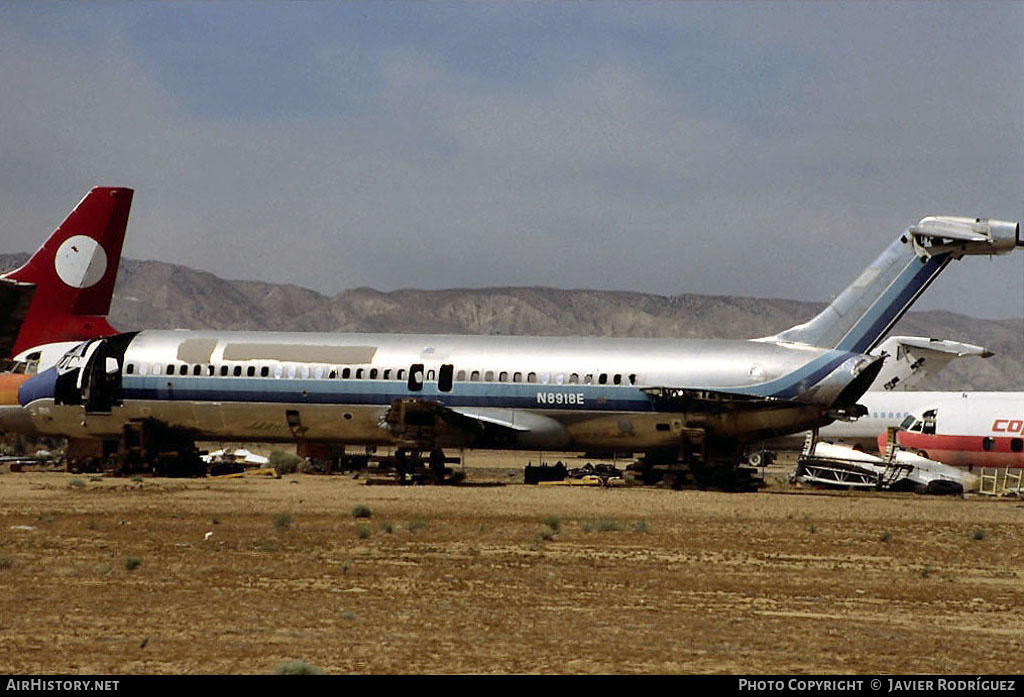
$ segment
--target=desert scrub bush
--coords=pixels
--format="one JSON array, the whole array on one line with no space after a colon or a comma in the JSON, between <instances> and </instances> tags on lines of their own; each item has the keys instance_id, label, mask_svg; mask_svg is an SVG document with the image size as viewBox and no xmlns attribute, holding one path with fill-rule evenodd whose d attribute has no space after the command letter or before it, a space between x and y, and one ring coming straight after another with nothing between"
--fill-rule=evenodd
<instances>
[{"instance_id":1,"label":"desert scrub bush","mask_svg":"<svg viewBox=\"0 0 1024 697\"><path fill-rule=\"evenodd\" d=\"M371 511L369 507L365 505L360 504L353 507L351 511L353 518L360 519L371 518Z\"/></svg>"},{"instance_id":2,"label":"desert scrub bush","mask_svg":"<svg viewBox=\"0 0 1024 697\"><path fill-rule=\"evenodd\" d=\"M583 528L584 532L615 532L622 531L623 527L621 523L613 519L601 519L594 521L589 521L585 523Z\"/></svg>"},{"instance_id":3,"label":"desert scrub bush","mask_svg":"<svg viewBox=\"0 0 1024 697\"><path fill-rule=\"evenodd\" d=\"M86 482L82 479L78 478L72 478L68 483L69 488L83 488L86 486Z\"/></svg>"},{"instance_id":4,"label":"desert scrub bush","mask_svg":"<svg viewBox=\"0 0 1024 697\"><path fill-rule=\"evenodd\" d=\"M411 520L408 524L408 529L413 532L415 532L424 529L427 525L427 520L418 517Z\"/></svg>"},{"instance_id":5,"label":"desert scrub bush","mask_svg":"<svg viewBox=\"0 0 1024 697\"><path fill-rule=\"evenodd\" d=\"M889 531L885 531L880 535L879 540L882 542L888 542L892 539L892 535Z\"/></svg>"},{"instance_id":6,"label":"desert scrub bush","mask_svg":"<svg viewBox=\"0 0 1024 697\"><path fill-rule=\"evenodd\" d=\"M985 539L986 535L985 529L980 528L976 528L973 533L973 540L979 541Z\"/></svg>"},{"instance_id":7,"label":"desert scrub bush","mask_svg":"<svg viewBox=\"0 0 1024 697\"><path fill-rule=\"evenodd\" d=\"M554 534L553 530L549 529L542 529L536 536L534 540L536 542L549 542L554 540Z\"/></svg>"},{"instance_id":8,"label":"desert scrub bush","mask_svg":"<svg viewBox=\"0 0 1024 697\"><path fill-rule=\"evenodd\" d=\"M280 474L294 474L299 470L299 466L303 461L303 459L294 454L279 450L273 450L269 456L269 464Z\"/></svg>"},{"instance_id":9,"label":"desert scrub bush","mask_svg":"<svg viewBox=\"0 0 1024 697\"><path fill-rule=\"evenodd\" d=\"M544 523L551 531L556 532L560 531L561 521L559 517L554 515L549 515L544 519Z\"/></svg>"},{"instance_id":10,"label":"desert scrub bush","mask_svg":"<svg viewBox=\"0 0 1024 697\"><path fill-rule=\"evenodd\" d=\"M367 539L371 537L372 533L371 528L364 526L360 526L357 530L357 535L359 539Z\"/></svg>"},{"instance_id":11,"label":"desert scrub bush","mask_svg":"<svg viewBox=\"0 0 1024 697\"><path fill-rule=\"evenodd\" d=\"M4 571L12 569L14 564L12 558L8 556L0 556L0 571Z\"/></svg>"},{"instance_id":12,"label":"desert scrub bush","mask_svg":"<svg viewBox=\"0 0 1024 697\"><path fill-rule=\"evenodd\" d=\"M644 534L649 532L649 525L646 520L636 520L633 525L633 532Z\"/></svg>"},{"instance_id":13,"label":"desert scrub bush","mask_svg":"<svg viewBox=\"0 0 1024 697\"><path fill-rule=\"evenodd\" d=\"M380 524L381 530L387 534L393 534L393 525L390 521L385 521Z\"/></svg>"},{"instance_id":14,"label":"desert scrub bush","mask_svg":"<svg viewBox=\"0 0 1024 697\"><path fill-rule=\"evenodd\" d=\"M278 675L324 675L323 670L304 661L298 660L284 662L274 668L273 674Z\"/></svg>"},{"instance_id":15,"label":"desert scrub bush","mask_svg":"<svg viewBox=\"0 0 1024 697\"><path fill-rule=\"evenodd\" d=\"M287 530L292 525L293 521L292 516L286 513L281 513L274 517L273 523L275 528L280 531Z\"/></svg>"},{"instance_id":16,"label":"desert scrub bush","mask_svg":"<svg viewBox=\"0 0 1024 697\"><path fill-rule=\"evenodd\" d=\"M126 557L124 561L124 568L128 571L133 571L140 567L142 563L141 559L137 557Z\"/></svg>"}]
</instances>

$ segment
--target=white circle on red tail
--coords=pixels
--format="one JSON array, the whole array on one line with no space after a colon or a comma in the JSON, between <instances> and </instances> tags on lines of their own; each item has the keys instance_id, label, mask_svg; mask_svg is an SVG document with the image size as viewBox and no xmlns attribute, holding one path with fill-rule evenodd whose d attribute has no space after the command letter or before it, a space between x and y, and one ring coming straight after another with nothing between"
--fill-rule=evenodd
<instances>
[{"instance_id":1,"label":"white circle on red tail","mask_svg":"<svg viewBox=\"0 0 1024 697\"><path fill-rule=\"evenodd\" d=\"M99 282L104 276L107 266L107 257L103 247L91 237L80 235L71 236L61 244L55 256L55 270L62 281L69 286L77 288L88 288Z\"/></svg>"}]
</instances>

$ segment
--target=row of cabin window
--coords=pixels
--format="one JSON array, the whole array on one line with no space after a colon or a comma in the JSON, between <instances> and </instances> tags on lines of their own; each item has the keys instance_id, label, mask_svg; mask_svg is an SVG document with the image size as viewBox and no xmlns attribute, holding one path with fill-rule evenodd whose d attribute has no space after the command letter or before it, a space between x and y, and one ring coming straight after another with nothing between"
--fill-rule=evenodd
<instances>
[{"instance_id":1,"label":"row of cabin window","mask_svg":"<svg viewBox=\"0 0 1024 697\"><path fill-rule=\"evenodd\" d=\"M328 379L363 379L406 380L406 369L348 368L326 370L320 365L311 371L308 366L289 366L286 372L283 366L274 366L273 376L293 378L298 374L302 378L314 377L320 379L326 374ZM606 384L623 385L623 374L600 373L592 374L566 373L541 373L527 372L525 383L556 384ZM244 368L240 365L229 366L206 364L205 375L214 376L255 377L271 377L270 366L248 366ZM523 372L473 370L468 373L469 382L504 382L523 383ZM166 364L165 375L202 376L204 372L202 364L195 364L190 368L188 364ZM456 380L462 382L467 381L467 370L458 370ZM426 381L436 380L435 369L426 371ZM135 374L135 364L127 363L125 371L128 375ZM160 374L160 365L155 364L150 367L149 374ZM626 379L630 385L636 384L636 374L629 374ZM145 365L140 365L140 374L146 375Z\"/></svg>"}]
</instances>

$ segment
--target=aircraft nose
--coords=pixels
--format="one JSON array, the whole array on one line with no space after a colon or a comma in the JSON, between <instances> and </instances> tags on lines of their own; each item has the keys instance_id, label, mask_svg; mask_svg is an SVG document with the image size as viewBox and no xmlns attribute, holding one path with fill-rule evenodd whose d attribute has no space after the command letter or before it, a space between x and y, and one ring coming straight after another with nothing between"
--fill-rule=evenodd
<instances>
[{"instance_id":1,"label":"aircraft nose","mask_svg":"<svg viewBox=\"0 0 1024 697\"><path fill-rule=\"evenodd\" d=\"M22 383L17 393L18 400L14 403L19 403L23 406L26 406L32 402L41 399L52 399L55 394L55 388L57 376L57 371L55 367L51 367L43 372L31 377Z\"/></svg>"}]
</instances>

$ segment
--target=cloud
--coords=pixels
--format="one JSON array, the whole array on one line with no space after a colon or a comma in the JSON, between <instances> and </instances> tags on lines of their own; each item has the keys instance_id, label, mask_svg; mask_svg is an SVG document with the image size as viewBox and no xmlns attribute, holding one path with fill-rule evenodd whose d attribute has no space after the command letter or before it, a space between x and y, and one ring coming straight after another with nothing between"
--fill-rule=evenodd
<instances>
[{"instance_id":1,"label":"cloud","mask_svg":"<svg viewBox=\"0 0 1024 697\"><path fill-rule=\"evenodd\" d=\"M365 284L376 288L532 285L629 289L657 293L699 292L822 300L841 289L900 230L927 213L1022 217L1020 182L1024 180L1020 6L995 4L967 14L955 6L743 5L498 5L453 12L449 5L413 6L411 18L385 5L268 5L243 14L230 6L165 5L49 6L43 14L17 6L0 9L0 78L2 137L0 208L4 252L32 249L92 184L127 184L137 190L125 255L187 264L226 276L290 282L328 292ZM921 305L995 316L1019 315L1024 298L1023 260L967 261L938 282Z\"/></svg>"}]
</instances>

